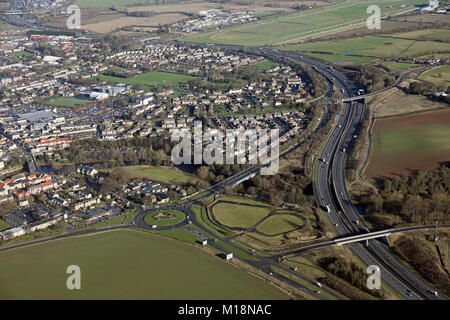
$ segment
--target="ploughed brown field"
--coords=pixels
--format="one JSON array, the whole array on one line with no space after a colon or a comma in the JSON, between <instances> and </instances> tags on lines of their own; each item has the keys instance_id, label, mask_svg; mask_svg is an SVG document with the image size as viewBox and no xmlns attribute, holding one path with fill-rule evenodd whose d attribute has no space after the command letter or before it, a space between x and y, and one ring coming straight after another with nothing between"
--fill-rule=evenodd
<instances>
[{"instance_id":1,"label":"ploughed brown field","mask_svg":"<svg viewBox=\"0 0 450 320\"><path fill-rule=\"evenodd\" d=\"M377 119L375 123L372 138L373 145L371 158L366 173L369 177L384 176L391 176L395 174L407 173L411 170L428 170L436 168L442 162L450 161L450 110L438 110L440 111L425 112L417 114L381 119Z\"/></svg>"}]
</instances>

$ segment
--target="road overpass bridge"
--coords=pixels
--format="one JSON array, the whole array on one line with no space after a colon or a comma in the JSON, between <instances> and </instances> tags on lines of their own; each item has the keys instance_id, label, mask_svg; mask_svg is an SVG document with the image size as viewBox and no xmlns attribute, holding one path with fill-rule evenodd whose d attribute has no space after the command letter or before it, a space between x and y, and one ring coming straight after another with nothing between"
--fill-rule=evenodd
<instances>
[{"instance_id":1,"label":"road overpass bridge","mask_svg":"<svg viewBox=\"0 0 450 320\"><path fill-rule=\"evenodd\" d=\"M352 236L349 236L337 239L334 240L335 244L339 245L343 245L356 242L365 241L378 238L383 238L388 236L391 235L394 230L392 229L388 229L386 230L379 231L373 232L369 232L364 234L360 234Z\"/></svg>"}]
</instances>

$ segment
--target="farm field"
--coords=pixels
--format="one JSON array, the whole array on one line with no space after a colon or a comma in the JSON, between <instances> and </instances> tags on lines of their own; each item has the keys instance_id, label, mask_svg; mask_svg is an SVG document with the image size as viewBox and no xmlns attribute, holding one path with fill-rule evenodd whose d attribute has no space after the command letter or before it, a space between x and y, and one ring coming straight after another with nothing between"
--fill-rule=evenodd
<instances>
[{"instance_id":1,"label":"farm field","mask_svg":"<svg viewBox=\"0 0 450 320\"><path fill-rule=\"evenodd\" d=\"M404 116L376 120L374 127L372 139L374 144L372 150L372 155L366 173L369 177L384 176L388 176L398 173L407 173L411 170L424 169L432 169L438 166L440 162L450 161L450 110L439 110Z\"/></svg>"},{"instance_id":2,"label":"farm field","mask_svg":"<svg viewBox=\"0 0 450 320\"><path fill-rule=\"evenodd\" d=\"M350 61L357 63L365 63L378 58L407 58L431 54L439 52L450 51L450 44L431 41L422 41L408 40L396 38L376 36L368 36L363 37L329 41L303 44L299 45L281 47L282 49L291 50L304 53L333 62Z\"/></svg>"},{"instance_id":3,"label":"farm field","mask_svg":"<svg viewBox=\"0 0 450 320\"><path fill-rule=\"evenodd\" d=\"M3 22L1 20L0 23L0 31L4 31L13 30L17 28L17 27L14 26Z\"/></svg>"},{"instance_id":4,"label":"farm field","mask_svg":"<svg viewBox=\"0 0 450 320\"><path fill-rule=\"evenodd\" d=\"M135 231L122 230L66 239L0 252L0 283L0 299L216 299L288 299L287 295L277 289L221 260L185 243ZM66 267L76 264L81 268L81 290L67 290L66 285L67 280Z\"/></svg>"},{"instance_id":5,"label":"farm field","mask_svg":"<svg viewBox=\"0 0 450 320\"><path fill-rule=\"evenodd\" d=\"M161 211L156 211L149 214L145 216L144 221L149 225L165 226L169 226L177 224L185 220L185 214L179 211L173 210L159 210Z\"/></svg>"},{"instance_id":6,"label":"farm field","mask_svg":"<svg viewBox=\"0 0 450 320\"><path fill-rule=\"evenodd\" d=\"M151 19L147 17L139 17L125 16L125 15L114 18L109 19L105 15L100 21L94 22L86 22L82 28L93 32L105 34L109 33L121 28L130 26L149 27L157 28L158 26L164 24L171 24L186 18L186 15L177 13L169 13L167 14L159 14Z\"/></svg>"},{"instance_id":7,"label":"farm field","mask_svg":"<svg viewBox=\"0 0 450 320\"><path fill-rule=\"evenodd\" d=\"M282 17L269 19L258 22L238 26L225 29L219 32L213 32L191 36L185 39L191 41L255 46L280 44L295 41L328 31L335 31L350 26L355 28L358 24L365 23L367 16L366 10L369 5L374 4L378 5L381 10L381 15L384 16L388 13L392 15L399 12L398 6L394 5L389 1L351 1L347 2L342 2L325 7L307 10L287 15ZM411 10L412 6L418 4L424 4L424 0L408 0L401 3L408 4L410 7L401 11ZM393 8L389 8L391 4Z\"/></svg>"},{"instance_id":8,"label":"farm field","mask_svg":"<svg viewBox=\"0 0 450 320\"><path fill-rule=\"evenodd\" d=\"M74 4L80 6L80 8L101 8L122 7L135 5L139 5L152 4L159 3L159 1L155 0L94 0L96 1L90 0L77 0ZM175 2L178 0L167 0L167 2Z\"/></svg>"},{"instance_id":9,"label":"farm field","mask_svg":"<svg viewBox=\"0 0 450 320\"><path fill-rule=\"evenodd\" d=\"M110 21L124 16L123 14L107 13L103 13L105 14L101 14L85 19L81 19L81 22L83 26L85 25L94 24L106 21Z\"/></svg>"},{"instance_id":10,"label":"farm field","mask_svg":"<svg viewBox=\"0 0 450 320\"><path fill-rule=\"evenodd\" d=\"M437 41L450 42L450 30L444 29L426 29L422 30L419 30L407 32L399 33L395 33L386 37L398 38L409 39L422 40L433 41Z\"/></svg>"},{"instance_id":11,"label":"farm field","mask_svg":"<svg viewBox=\"0 0 450 320\"><path fill-rule=\"evenodd\" d=\"M212 207L213 214L217 221L226 226L231 227L249 228L258 222L265 217L271 212L272 208L265 204L261 205L248 204L236 202L226 202L226 200L220 199L220 201Z\"/></svg>"},{"instance_id":12,"label":"farm field","mask_svg":"<svg viewBox=\"0 0 450 320\"><path fill-rule=\"evenodd\" d=\"M445 104L440 102L432 101L425 97L420 95L405 94L403 91L397 88L393 88L389 90L367 99L366 103L374 109L374 114L375 118L406 114L416 112L425 111L428 109L440 108L445 107Z\"/></svg>"},{"instance_id":13,"label":"farm field","mask_svg":"<svg viewBox=\"0 0 450 320\"><path fill-rule=\"evenodd\" d=\"M420 79L428 81L440 86L440 89L444 91L449 87L450 87L450 65L445 65L447 66L443 66L433 69L422 74L419 78Z\"/></svg>"},{"instance_id":14,"label":"farm field","mask_svg":"<svg viewBox=\"0 0 450 320\"><path fill-rule=\"evenodd\" d=\"M274 235L282 233L291 231L297 229L303 225L303 220L299 217L291 215L283 214L279 214L271 216L265 220L259 225L258 224L257 230L267 235Z\"/></svg>"},{"instance_id":15,"label":"farm field","mask_svg":"<svg viewBox=\"0 0 450 320\"><path fill-rule=\"evenodd\" d=\"M64 97L55 97L43 101L44 104L53 106L64 107L76 107L86 105L92 103L93 103L93 101L82 99L75 98L71 97L68 98Z\"/></svg>"},{"instance_id":16,"label":"farm field","mask_svg":"<svg viewBox=\"0 0 450 320\"><path fill-rule=\"evenodd\" d=\"M123 78L119 77L104 75L100 75L100 79L107 82L118 83L123 83L133 85L139 85L150 91L150 86L163 85L167 85L176 86L181 83L184 83L196 77L185 75L172 73L162 72L149 72L146 73L127 78Z\"/></svg>"},{"instance_id":17,"label":"farm field","mask_svg":"<svg viewBox=\"0 0 450 320\"><path fill-rule=\"evenodd\" d=\"M134 177L143 178L147 178L151 180L156 180L167 184L176 183L180 184L189 182L190 181L196 181L197 178L182 172L176 169L167 167L141 166L128 166L123 168Z\"/></svg>"}]
</instances>

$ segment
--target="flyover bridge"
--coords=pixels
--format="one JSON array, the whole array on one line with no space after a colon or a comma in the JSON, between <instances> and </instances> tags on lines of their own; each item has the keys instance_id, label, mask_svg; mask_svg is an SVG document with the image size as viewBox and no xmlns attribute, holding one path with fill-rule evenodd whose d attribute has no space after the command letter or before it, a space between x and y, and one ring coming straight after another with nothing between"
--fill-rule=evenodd
<instances>
[{"instance_id":1,"label":"flyover bridge","mask_svg":"<svg viewBox=\"0 0 450 320\"><path fill-rule=\"evenodd\" d=\"M343 245L355 242L358 242L377 238L390 236L394 230L392 229L388 229L386 230L378 231L374 232L370 232L363 234L353 235L355 236L349 236L337 239L334 240L335 244L339 245Z\"/></svg>"}]
</instances>

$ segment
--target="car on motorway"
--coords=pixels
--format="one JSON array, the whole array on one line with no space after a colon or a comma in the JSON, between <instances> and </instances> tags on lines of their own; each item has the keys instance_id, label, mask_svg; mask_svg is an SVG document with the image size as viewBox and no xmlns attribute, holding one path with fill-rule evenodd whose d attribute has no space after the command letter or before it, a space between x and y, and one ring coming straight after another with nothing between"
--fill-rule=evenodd
<instances>
[{"instance_id":1,"label":"car on motorway","mask_svg":"<svg viewBox=\"0 0 450 320\"><path fill-rule=\"evenodd\" d=\"M407 288L406 293L410 298L412 295L412 291L408 289Z\"/></svg>"}]
</instances>

